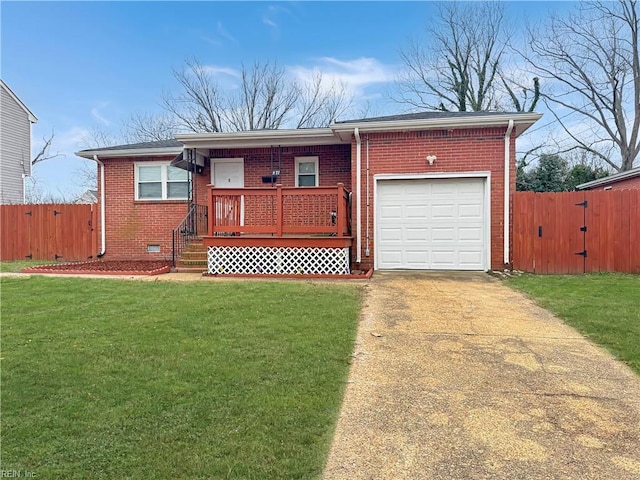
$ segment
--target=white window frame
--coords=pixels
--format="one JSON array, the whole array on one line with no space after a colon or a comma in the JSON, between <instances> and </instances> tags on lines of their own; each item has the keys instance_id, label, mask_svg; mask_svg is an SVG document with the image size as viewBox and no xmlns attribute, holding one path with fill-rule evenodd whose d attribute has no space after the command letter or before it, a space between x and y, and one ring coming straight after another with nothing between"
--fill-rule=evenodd
<instances>
[{"instance_id":1,"label":"white window frame","mask_svg":"<svg viewBox=\"0 0 640 480\"><path fill-rule=\"evenodd\" d=\"M147 201L151 202L160 201L185 201L189 200L188 196L183 198L167 198L168 172L168 168L172 162L168 161L155 161L153 162L138 162L134 163L134 197L136 201ZM139 198L139 168L147 166L161 166L161 198ZM191 173L187 171L187 182L191 183Z\"/></svg>"},{"instance_id":2,"label":"white window frame","mask_svg":"<svg viewBox=\"0 0 640 480\"><path fill-rule=\"evenodd\" d=\"M319 156L305 156L303 157L295 157L295 187L299 187L299 163L306 163L315 162L315 187L319 186Z\"/></svg>"}]
</instances>

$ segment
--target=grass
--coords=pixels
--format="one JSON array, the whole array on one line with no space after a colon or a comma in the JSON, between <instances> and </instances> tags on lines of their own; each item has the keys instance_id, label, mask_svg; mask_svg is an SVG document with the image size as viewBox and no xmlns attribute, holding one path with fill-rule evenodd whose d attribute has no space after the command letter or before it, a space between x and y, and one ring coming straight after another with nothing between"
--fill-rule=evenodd
<instances>
[{"instance_id":1,"label":"grass","mask_svg":"<svg viewBox=\"0 0 640 480\"><path fill-rule=\"evenodd\" d=\"M605 348L640 374L640 276L620 274L593 274L576 276L526 275L508 280L509 284L531 296L538 303L556 314L583 334Z\"/></svg>"},{"instance_id":2,"label":"grass","mask_svg":"<svg viewBox=\"0 0 640 480\"><path fill-rule=\"evenodd\" d=\"M23 269L28 267L40 265L56 263L55 261L39 260L15 260L11 261L0 261L0 272L19 272Z\"/></svg>"},{"instance_id":3,"label":"grass","mask_svg":"<svg viewBox=\"0 0 640 480\"><path fill-rule=\"evenodd\" d=\"M144 479L187 478L312 478L321 474L337 417L346 380L360 305L360 287L349 285L273 282L159 283L31 277L2 279L2 470L32 471L40 478L129 478Z\"/></svg>"}]
</instances>

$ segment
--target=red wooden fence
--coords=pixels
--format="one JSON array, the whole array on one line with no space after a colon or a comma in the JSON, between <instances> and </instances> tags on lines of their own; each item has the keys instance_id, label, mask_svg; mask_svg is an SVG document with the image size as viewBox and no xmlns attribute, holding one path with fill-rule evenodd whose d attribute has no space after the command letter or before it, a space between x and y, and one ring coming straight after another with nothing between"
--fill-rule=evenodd
<instances>
[{"instance_id":1,"label":"red wooden fence","mask_svg":"<svg viewBox=\"0 0 640 480\"><path fill-rule=\"evenodd\" d=\"M0 260L15 260L29 258L36 260L79 261L91 258L97 253L97 205L79 204L40 204L36 205L0 205Z\"/></svg>"},{"instance_id":2,"label":"red wooden fence","mask_svg":"<svg viewBox=\"0 0 640 480\"><path fill-rule=\"evenodd\" d=\"M516 192L514 197L513 236L513 265L515 269L544 274L569 274L604 271L640 273L640 190L622 190L548 193Z\"/></svg>"}]
</instances>

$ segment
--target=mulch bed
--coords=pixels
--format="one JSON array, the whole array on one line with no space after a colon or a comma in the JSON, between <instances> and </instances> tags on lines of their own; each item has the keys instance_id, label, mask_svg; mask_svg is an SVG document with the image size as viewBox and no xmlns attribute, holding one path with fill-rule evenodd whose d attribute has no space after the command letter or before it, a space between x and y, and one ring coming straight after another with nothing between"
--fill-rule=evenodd
<instances>
[{"instance_id":1,"label":"mulch bed","mask_svg":"<svg viewBox=\"0 0 640 480\"><path fill-rule=\"evenodd\" d=\"M22 273L44 273L67 274L94 274L117 275L155 275L169 273L171 269L171 263L164 261L87 261L89 262L63 263L34 266L23 269Z\"/></svg>"}]
</instances>

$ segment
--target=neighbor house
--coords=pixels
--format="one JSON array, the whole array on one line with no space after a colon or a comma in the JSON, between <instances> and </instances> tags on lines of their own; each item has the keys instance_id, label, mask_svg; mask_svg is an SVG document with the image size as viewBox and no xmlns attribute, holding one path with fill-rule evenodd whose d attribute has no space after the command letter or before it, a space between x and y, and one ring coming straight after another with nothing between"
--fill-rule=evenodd
<instances>
[{"instance_id":1,"label":"neighbor house","mask_svg":"<svg viewBox=\"0 0 640 480\"><path fill-rule=\"evenodd\" d=\"M31 125L37 122L37 118L4 82L0 80L0 183L0 203L25 203L25 178L31 175Z\"/></svg>"},{"instance_id":2,"label":"neighbor house","mask_svg":"<svg viewBox=\"0 0 640 480\"><path fill-rule=\"evenodd\" d=\"M101 209L101 255L106 259L169 259L183 253L189 242L200 242L207 257L208 273L253 274L281 273L298 274L347 274L351 270L386 269L483 270L508 268L511 263L512 196L515 189L515 139L541 117L536 113L431 112L336 122L327 128L246 131L230 133L180 134L173 140L80 151L78 155L99 163L99 205Z\"/></svg>"},{"instance_id":3,"label":"neighbor house","mask_svg":"<svg viewBox=\"0 0 640 480\"><path fill-rule=\"evenodd\" d=\"M576 186L576 190L611 190L634 189L640 189L640 166L629 170L581 184Z\"/></svg>"}]
</instances>

